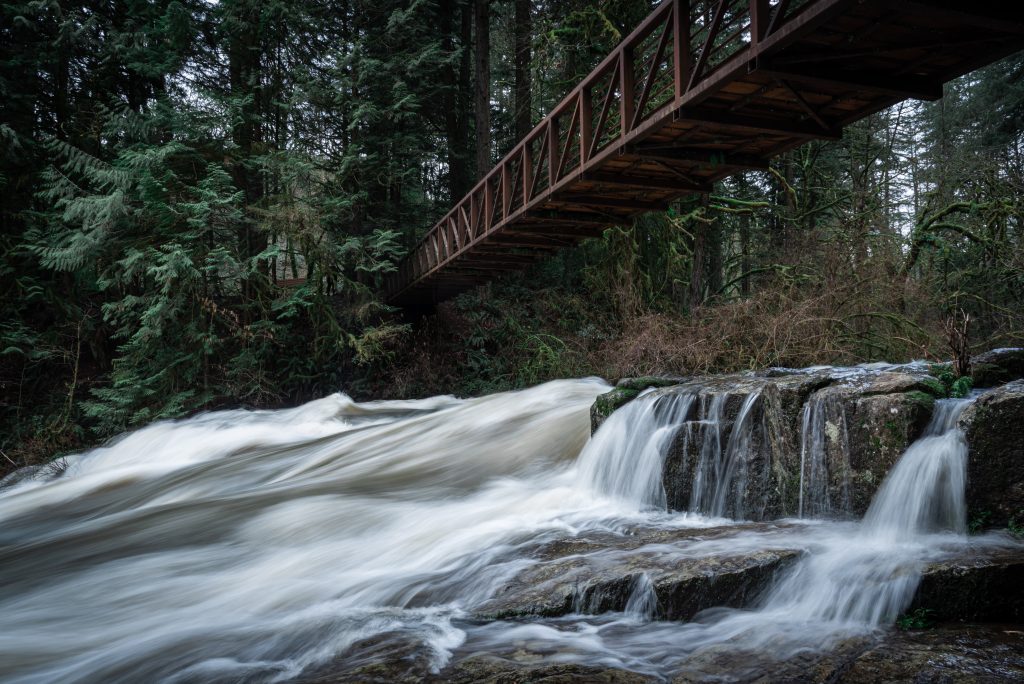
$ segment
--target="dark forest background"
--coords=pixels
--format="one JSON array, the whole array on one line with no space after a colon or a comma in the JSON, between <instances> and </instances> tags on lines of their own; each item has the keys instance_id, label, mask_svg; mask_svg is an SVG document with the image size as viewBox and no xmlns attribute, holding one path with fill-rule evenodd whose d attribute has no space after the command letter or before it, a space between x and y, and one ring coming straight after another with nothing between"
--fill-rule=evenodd
<instances>
[{"instance_id":1,"label":"dark forest background","mask_svg":"<svg viewBox=\"0 0 1024 684\"><path fill-rule=\"evenodd\" d=\"M652 9L644 0L223 0L97 0L84 2L20 1L0 7L0 470L46 459L148 421L224 406L277 407L343 390L358 398L478 393L533 384L558 376L709 372L783 365L949 357L946 326L969 315L973 348L1018 345L1024 340L1024 57L1014 57L951 83L940 102L902 104L850 127L841 142L809 144L773 161L771 171L739 174L717 186L715 193L615 228L528 271L461 296L415 324L382 304L376 292L383 276L451 204Z\"/></svg>"}]
</instances>

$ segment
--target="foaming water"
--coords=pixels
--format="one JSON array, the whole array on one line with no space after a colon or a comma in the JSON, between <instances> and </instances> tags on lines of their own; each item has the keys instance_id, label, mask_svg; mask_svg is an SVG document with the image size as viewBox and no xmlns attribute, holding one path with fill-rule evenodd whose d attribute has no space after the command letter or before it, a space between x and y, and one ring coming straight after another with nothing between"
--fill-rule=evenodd
<instances>
[{"instance_id":1,"label":"foaming water","mask_svg":"<svg viewBox=\"0 0 1024 684\"><path fill-rule=\"evenodd\" d=\"M652 393L614 413L588 443L590 404L609 387L598 380L572 380L470 400L443 397L420 401L357 404L340 394L286 412L214 412L185 421L158 423L73 460L64 476L0 490L0 679L13 682L284 681L325 662L364 639L398 633L422 645L437 670L455 654L485 650L499 654L524 643L536 645L553 661L597 663L665 677L702 649L732 644L782 655L889 623L911 598L922 564L963 546L963 442L954 422L965 403L941 402L927 435L912 446L886 480L863 524L824 522L739 527L727 534L645 546L631 551L665 563L774 548L803 548L807 554L767 593L756 610L711 610L689 624L659 622L656 587L647 572L633 573L624 612L520 622L470 620L472 609L496 594L517 573L535 563L535 551L546 543L598 533L626 540L634 527L703 530L721 522L692 513L668 515L660 476L665 450L694 405L694 395ZM708 451L706 478L710 513L720 509L722 481L743 477L741 459L750 442L748 425L757 397L755 392L740 409L728 442ZM623 562L621 550L580 551L597 565Z\"/></svg>"},{"instance_id":2,"label":"foaming water","mask_svg":"<svg viewBox=\"0 0 1024 684\"><path fill-rule=\"evenodd\" d=\"M666 495L662 481L662 469L665 453L681 423L685 420L696 398L694 394L650 393L613 412L595 434L580 457L581 480L596 491L623 501L626 505L662 509L666 506Z\"/></svg>"},{"instance_id":3,"label":"foaming water","mask_svg":"<svg viewBox=\"0 0 1024 684\"><path fill-rule=\"evenodd\" d=\"M862 524L822 522L795 531L787 541L805 544L806 556L776 582L754 610L714 609L705 611L696 622L684 624L651 622L643 631L631 627L638 616L650 614L651 597L647 576L638 577L626 612L588 619L573 615L539 625L490 624L470 635L469 649L499 649L510 639L559 651L555 659L568 662L595 662L662 677L700 661L701 653L727 648L782 660L802 652L825 649L843 639L866 634L891 623L911 602L925 564L964 549L968 543L964 534L965 507L963 499L964 469L967 446L955 422L969 400L941 400L925 436L913 444L887 477ZM975 539L975 548L1003 543L1002 539Z\"/></svg>"},{"instance_id":4,"label":"foaming water","mask_svg":"<svg viewBox=\"0 0 1024 684\"><path fill-rule=\"evenodd\" d=\"M596 395L609 389L599 381L559 381L524 391L462 401L446 399L355 406L339 396L288 412L225 412L149 427L75 460L65 477L0 491L0 672L5 680L22 682L125 681L290 677L356 640L401 625L422 635L441 655L462 638L449 619L460 606L490 594L516 563L503 563L520 543L605 523L617 508L576 484L574 460L589 436L588 409ZM173 463L148 463L169 455Z\"/></svg>"}]
</instances>

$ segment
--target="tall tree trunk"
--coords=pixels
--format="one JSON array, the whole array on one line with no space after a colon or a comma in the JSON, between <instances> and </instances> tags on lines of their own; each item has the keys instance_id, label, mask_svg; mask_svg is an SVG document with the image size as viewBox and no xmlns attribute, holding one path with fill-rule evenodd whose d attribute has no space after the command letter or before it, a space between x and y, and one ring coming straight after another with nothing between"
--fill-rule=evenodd
<instances>
[{"instance_id":1,"label":"tall tree trunk","mask_svg":"<svg viewBox=\"0 0 1024 684\"><path fill-rule=\"evenodd\" d=\"M696 310L703 304L704 296L705 265L709 227L702 221L698 221L695 227L692 254L692 262L688 304L691 312ZM701 218L706 218L708 214L709 197L705 194L701 201L702 207Z\"/></svg>"},{"instance_id":2,"label":"tall tree trunk","mask_svg":"<svg viewBox=\"0 0 1024 684\"><path fill-rule=\"evenodd\" d=\"M444 69L445 86L443 90L442 101L447 149L448 186L451 203L457 202L469 190L471 173L468 165L472 162L469 149L469 113L472 64L470 46L472 38L472 0L440 0L438 7L438 16L442 50L449 55L459 54L459 60L449 59ZM459 16L459 25L456 30L452 19Z\"/></svg>"},{"instance_id":3,"label":"tall tree trunk","mask_svg":"<svg viewBox=\"0 0 1024 684\"><path fill-rule=\"evenodd\" d=\"M490 99L490 36L489 25L490 17L489 6L490 0L475 0L475 91L474 95L476 131L476 179L482 178L490 169L491 164Z\"/></svg>"},{"instance_id":4,"label":"tall tree trunk","mask_svg":"<svg viewBox=\"0 0 1024 684\"><path fill-rule=\"evenodd\" d=\"M532 14L532 0L515 0L514 23L514 88L515 132L517 141L523 139L529 132L532 126L532 89L530 68L531 62Z\"/></svg>"},{"instance_id":5,"label":"tall tree trunk","mask_svg":"<svg viewBox=\"0 0 1024 684\"><path fill-rule=\"evenodd\" d=\"M240 258L246 262L262 252L267 243L265 237L259 234L257 224L251 216L251 210L263 197L263 186L259 175L248 163L260 147L262 135L259 86L260 78L259 5L248 0L240 0L227 7L233 21L228 41L229 82L231 98L237 103L246 102L236 116L232 131L233 141L238 148L237 157L232 169L235 185L242 191L247 215L239 229ZM241 284L243 307L255 298L257 286L253 278L243 276Z\"/></svg>"}]
</instances>

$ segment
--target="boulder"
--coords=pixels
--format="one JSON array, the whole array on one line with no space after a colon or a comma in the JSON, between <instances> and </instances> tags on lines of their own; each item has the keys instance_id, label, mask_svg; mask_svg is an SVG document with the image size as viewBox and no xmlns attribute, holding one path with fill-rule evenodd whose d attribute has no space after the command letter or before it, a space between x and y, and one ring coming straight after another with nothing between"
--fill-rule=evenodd
<instances>
[{"instance_id":1,"label":"boulder","mask_svg":"<svg viewBox=\"0 0 1024 684\"><path fill-rule=\"evenodd\" d=\"M591 426L592 433L596 431L607 418L616 410L639 396L640 390L625 388L616 388L608 392L600 395L596 399L590 410Z\"/></svg>"},{"instance_id":2,"label":"boulder","mask_svg":"<svg viewBox=\"0 0 1024 684\"><path fill-rule=\"evenodd\" d=\"M971 379L974 387L985 388L994 387L1015 380L1024 378L1024 348L1003 348L989 351L971 358Z\"/></svg>"},{"instance_id":3,"label":"boulder","mask_svg":"<svg viewBox=\"0 0 1024 684\"><path fill-rule=\"evenodd\" d=\"M572 613L597 614L610 611L623 611L642 581L656 603L653 614L660 619L687 620L700 611L715 606L743 607L751 604L779 571L787 567L804 553L800 549L770 548L741 553L720 550L697 556L670 553L672 542L725 538L747 527L743 526L724 526L712 529L638 530L629 535L600 534L552 542L534 552L538 561L517 573L494 597L473 608L473 614L482 619L522 618L532 616L555 617Z\"/></svg>"},{"instance_id":4,"label":"boulder","mask_svg":"<svg viewBox=\"0 0 1024 684\"><path fill-rule=\"evenodd\" d=\"M1024 380L1016 380L986 392L964 411L959 420L959 426L964 431L969 447L967 470L967 499L970 519L977 526L1010 526L1015 529L1024 524Z\"/></svg>"},{"instance_id":5,"label":"boulder","mask_svg":"<svg viewBox=\"0 0 1024 684\"><path fill-rule=\"evenodd\" d=\"M1024 622L1024 546L1018 545L989 551L978 549L969 555L931 564L924 571L912 604L907 613L925 609L929 619L937 621L1002 622Z\"/></svg>"},{"instance_id":6,"label":"boulder","mask_svg":"<svg viewBox=\"0 0 1024 684\"><path fill-rule=\"evenodd\" d=\"M804 514L815 517L851 517L863 515L886 474L906 448L921 435L931 417L936 392L941 392L941 384L927 376L903 372L870 372L846 376L833 374L832 369L785 373L777 369L759 376L724 376L688 382L670 391L696 395L695 408L677 431L665 456L663 478L669 509L694 510L741 519L760 520L797 515L800 511L802 468ZM721 510L706 510L707 497L693 486L701 463L727 463L719 470L732 472L733 481L725 484L728 502ZM733 434L742 404L755 392L758 396L744 419L744 431ZM730 443L735 439L741 441L735 448Z\"/></svg>"},{"instance_id":7,"label":"boulder","mask_svg":"<svg viewBox=\"0 0 1024 684\"><path fill-rule=\"evenodd\" d=\"M688 378L677 376L643 376L632 378L622 378L616 383L616 387L629 390L641 391L647 389L665 387L681 384L687 381Z\"/></svg>"},{"instance_id":8,"label":"boulder","mask_svg":"<svg viewBox=\"0 0 1024 684\"><path fill-rule=\"evenodd\" d=\"M591 408L591 428L594 433L611 413L635 398L646 389L672 386L685 382L685 378L677 377L651 376L645 376L634 378L623 378L618 381L614 389L597 397Z\"/></svg>"},{"instance_id":9,"label":"boulder","mask_svg":"<svg viewBox=\"0 0 1024 684\"><path fill-rule=\"evenodd\" d=\"M885 374L864 387L856 387L844 397L845 426L848 456L845 473L839 468L831 485L835 491L845 486L847 511L858 518L865 513L882 481L906 449L922 434L930 421L936 399L933 386L920 378L907 375Z\"/></svg>"}]
</instances>

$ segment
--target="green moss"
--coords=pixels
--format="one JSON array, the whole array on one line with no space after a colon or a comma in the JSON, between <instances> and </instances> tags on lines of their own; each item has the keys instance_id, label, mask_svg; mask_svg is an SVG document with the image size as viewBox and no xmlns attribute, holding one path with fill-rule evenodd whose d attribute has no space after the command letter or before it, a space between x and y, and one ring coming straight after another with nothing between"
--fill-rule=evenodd
<instances>
[{"instance_id":1,"label":"green moss","mask_svg":"<svg viewBox=\"0 0 1024 684\"><path fill-rule=\"evenodd\" d=\"M950 396L957 398L963 398L968 396L972 388L972 378L965 376L956 379L951 387Z\"/></svg>"},{"instance_id":2,"label":"green moss","mask_svg":"<svg viewBox=\"0 0 1024 684\"><path fill-rule=\"evenodd\" d=\"M918 404L929 412L933 411L936 396L922 391L915 390L907 393L907 398Z\"/></svg>"},{"instance_id":3,"label":"green moss","mask_svg":"<svg viewBox=\"0 0 1024 684\"><path fill-rule=\"evenodd\" d=\"M640 391L653 387L665 387L679 384L685 381L683 378L676 378L653 376L643 376L634 378L623 378L618 381L617 388L622 389Z\"/></svg>"},{"instance_id":4,"label":"green moss","mask_svg":"<svg viewBox=\"0 0 1024 684\"><path fill-rule=\"evenodd\" d=\"M948 396L947 390L944 384L939 379L932 377L928 377L921 380L921 385L926 388L933 398L944 398ZM923 392L916 391L910 394L926 394Z\"/></svg>"},{"instance_id":5,"label":"green moss","mask_svg":"<svg viewBox=\"0 0 1024 684\"><path fill-rule=\"evenodd\" d=\"M1014 536L1020 538L1024 538L1024 510L1019 510L1015 515L1010 517L1007 527L1008 531Z\"/></svg>"},{"instance_id":6,"label":"green moss","mask_svg":"<svg viewBox=\"0 0 1024 684\"><path fill-rule=\"evenodd\" d=\"M604 420L616 410L625 404L634 399L640 394L639 390L621 388L617 388L598 396L591 408L591 422L592 430L596 430Z\"/></svg>"},{"instance_id":7,"label":"green moss","mask_svg":"<svg viewBox=\"0 0 1024 684\"><path fill-rule=\"evenodd\" d=\"M976 511L971 516L968 523L968 529L969 533L974 534L981 532L990 524L992 517L992 512L988 510L982 510Z\"/></svg>"},{"instance_id":8,"label":"green moss","mask_svg":"<svg viewBox=\"0 0 1024 684\"><path fill-rule=\"evenodd\" d=\"M896 624L897 628L903 631L929 629L934 626L933 610L926 608L918 608L908 613L906 613L897 618Z\"/></svg>"}]
</instances>

